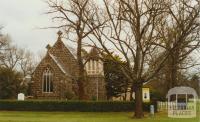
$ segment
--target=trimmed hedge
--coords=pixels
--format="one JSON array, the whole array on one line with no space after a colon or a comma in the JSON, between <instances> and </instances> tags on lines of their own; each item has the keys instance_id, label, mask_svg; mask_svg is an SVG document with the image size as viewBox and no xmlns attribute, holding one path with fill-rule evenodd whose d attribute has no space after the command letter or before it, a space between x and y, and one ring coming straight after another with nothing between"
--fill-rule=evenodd
<instances>
[{"instance_id":1,"label":"trimmed hedge","mask_svg":"<svg viewBox=\"0 0 200 122\"><path fill-rule=\"evenodd\" d=\"M126 102L108 101L97 101L99 102L93 101L13 101L8 100L4 101L0 101L0 110L4 110L23 111L67 111L74 112L72 111L87 112L117 112L134 111L134 102ZM144 103L144 105L143 107L144 111L149 112L150 106L153 103Z\"/></svg>"}]
</instances>

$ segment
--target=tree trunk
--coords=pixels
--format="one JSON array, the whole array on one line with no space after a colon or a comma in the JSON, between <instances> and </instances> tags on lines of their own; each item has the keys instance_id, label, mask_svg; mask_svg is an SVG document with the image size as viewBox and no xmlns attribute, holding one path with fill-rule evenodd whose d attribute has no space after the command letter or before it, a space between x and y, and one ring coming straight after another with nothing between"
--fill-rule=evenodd
<instances>
[{"instance_id":1,"label":"tree trunk","mask_svg":"<svg viewBox=\"0 0 200 122\"><path fill-rule=\"evenodd\" d=\"M127 89L126 87L124 94L125 92L125 96L124 101L126 101L127 97Z\"/></svg>"},{"instance_id":2,"label":"tree trunk","mask_svg":"<svg viewBox=\"0 0 200 122\"><path fill-rule=\"evenodd\" d=\"M170 89L172 88L172 81L173 83L172 78L172 68L173 68L172 64L173 66L172 61L172 56L169 56L169 58L166 63L166 67L165 71L166 69L165 74L166 86L167 86L166 90L166 94L169 90Z\"/></svg>"},{"instance_id":3,"label":"tree trunk","mask_svg":"<svg viewBox=\"0 0 200 122\"><path fill-rule=\"evenodd\" d=\"M83 81L85 80L80 76L78 79L78 88L79 100L82 100L86 99L85 94Z\"/></svg>"},{"instance_id":4,"label":"tree trunk","mask_svg":"<svg viewBox=\"0 0 200 122\"><path fill-rule=\"evenodd\" d=\"M130 92L130 101L133 101L133 95L134 89L132 84Z\"/></svg>"},{"instance_id":5,"label":"tree trunk","mask_svg":"<svg viewBox=\"0 0 200 122\"><path fill-rule=\"evenodd\" d=\"M167 83L168 81L167 86L167 90L168 90L176 86L177 86L178 82L177 77L179 67L178 69L179 52L177 48L171 55L166 63L167 63L166 79Z\"/></svg>"},{"instance_id":6,"label":"tree trunk","mask_svg":"<svg viewBox=\"0 0 200 122\"><path fill-rule=\"evenodd\" d=\"M79 69L78 74L78 82L77 80L78 84L78 88L79 100L83 100L87 98L85 96L84 83L85 79L84 72L84 67L81 53L82 47L82 42L81 38L78 39L77 52L77 57Z\"/></svg>"},{"instance_id":7,"label":"tree trunk","mask_svg":"<svg viewBox=\"0 0 200 122\"><path fill-rule=\"evenodd\" d=\"M134 117L137 118L143 118L144 114L143 113L143 108L142 93L142 84L136 84L134 88L135 94L135 113Z\"/></svg>"}]
</instances>

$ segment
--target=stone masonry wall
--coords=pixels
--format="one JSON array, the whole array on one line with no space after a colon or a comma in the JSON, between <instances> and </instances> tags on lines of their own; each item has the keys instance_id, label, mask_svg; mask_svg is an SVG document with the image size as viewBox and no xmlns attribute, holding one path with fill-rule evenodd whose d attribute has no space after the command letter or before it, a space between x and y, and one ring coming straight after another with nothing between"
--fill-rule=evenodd
<instances>
[{"instance_id":1,"label":"stone masonry wall","mask_svg":"<svg viewBox=\"0 0 200 122\"><path fill-rule=\"evenodd\" d=\"M44 99L61 99L65 98L65 96L64 94L66 90L69 91L73 92L72 89L72 81L71 79L66 77L63 72L62 72L54 61L47 55L41 62L36 69L32 77L32 81L34 81L31 85L31 94L35 97L33 98ZM53 93L43 93L42 91L43 75L42 77L44 70L47 68L45 67L50 67L53 73Z\"/></svg>"},{"instance_id":2,"label":"stone masonry wall","mask_svg":"<svg viewBox=\"0 0 200 122\"><path fill-rule=\"evenodd\" d=\"M97 93L98 95L98 100L106 100L106 94L105 81L103 76L94 75L92 76L88 76L87 79L86 89L86 93L90 100L91 99L96 99L97 101Z\"/></svg>"}]
</instances>

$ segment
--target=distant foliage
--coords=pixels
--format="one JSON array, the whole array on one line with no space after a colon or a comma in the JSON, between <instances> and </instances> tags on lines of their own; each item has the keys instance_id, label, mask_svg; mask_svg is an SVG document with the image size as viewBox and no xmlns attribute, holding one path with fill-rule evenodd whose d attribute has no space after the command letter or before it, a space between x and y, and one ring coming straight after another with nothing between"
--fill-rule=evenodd
<instances>
[{"instance_id":1,"label":"distant foliage","mask_svg":"<svg viewBox=\"0 0 200 122\"><path fill-rule=\"evenodd\" d=\"M22 79L22 75L18 72L12 71L11 69L7 68L2 68L1 66L0 71L0 99L12 99L17 98L17 94L20 92L24 92L25 88L25 86L24 88L22 84L21 86Z\"/></svg>"},{"instance_id":2,"label":"distant foliage","mask_svg":"<svg viewBox=\"0 0 200 122\"><path fill-rule=\"evenodd\" d=\"M35 61L33 53L32 53L28 50L23 48L19 48L17 45L13 44L11 39L9 35L2 34L1 31L1 25L0 28L0 99L9 99L16 98L17 93L21 92L25 93L28 91L26 91L29 84L28 83L25 79L25 78L27 75L31 75L34 70L36 66L36 61Z\"/></svg>"}]
</instances>

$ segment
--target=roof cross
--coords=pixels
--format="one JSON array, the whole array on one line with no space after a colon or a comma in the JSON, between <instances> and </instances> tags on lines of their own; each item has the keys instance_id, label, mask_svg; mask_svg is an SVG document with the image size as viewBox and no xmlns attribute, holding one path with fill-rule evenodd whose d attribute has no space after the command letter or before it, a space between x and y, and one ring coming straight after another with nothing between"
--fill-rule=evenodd
<instances>
[{"instance_id":1,"label":"roof cross","mask_svg":"<svg viewBox=\"0 0 200 122\"><path fill-rule=\"evenodd\" d=\"M63 33L62 32L62 31L59 30L57 33L60 38Z\"/></svg>"}]
</instances>

